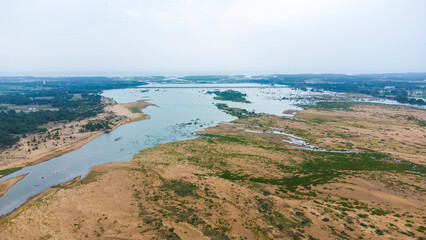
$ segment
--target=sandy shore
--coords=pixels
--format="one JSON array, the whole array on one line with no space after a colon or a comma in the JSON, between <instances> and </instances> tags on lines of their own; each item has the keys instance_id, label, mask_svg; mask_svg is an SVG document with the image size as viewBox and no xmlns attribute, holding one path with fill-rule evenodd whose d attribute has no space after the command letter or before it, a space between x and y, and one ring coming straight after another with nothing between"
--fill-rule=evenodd
<instances>
[{"instance_id":1,"label":"sandy shore","mask_svg":"<svg viewBox=\"0 0 426 240\"><path fill-rule=\"evenodd\" d=\"M176 235L183 239L208 239L214 236L251 239L290 239L298 233L303 233L304 239L310 236L320 239L332 239L343 232L347 239L367 238L372 239L406 239L407 232L416 237L422 236L422 214L424 210L424 183L421 175L406 172L348 171L346 175L305 188L301 184L297 190L283 190L283 185L272 182L255 182L250 179L276 179L287 178L294 173L284 171L281 165L296 169L308 160L318 159L317 152L309 152L287 148L285 143L267 133L259 133L231 131L228 124L209 128L204 132L224 137L190 140L165 144L143 150L131 162L109 163L96 166L84 179L57 185L33 197L22 206L8 215L0 218L0 230L3 239L30 238L77 239L87 238L92 239L173 239ZM339 116L339 122L346 127L333 129L335 138L347 133L356 114L360 115L357 124L374 133L383 127L400 130L401 119L395 120L388 116L394 111L386 106L367 106L356 107L353 112L305 110L297 114L307 121L314 119L317 123L308 125L310 131L318 135L320 130L327 131L328 121L318 121L319 116L330 121ZM288 127L307 129L303 122L271 116L261 116L255 119L237 120L251 130L255 122L259 128L267 123L280 128ZM404 121L405 126L413 130L417 128L411 118ZM389 119L382 125L374 126L371 121ZM423 112L413 111L410 116L422 117ZM394 142L393 138L383 136L385 144ZM408 151L412 146L399 144ZM355 147L357 138L351 138ZM399 115L403 109L397 109Z\"/></svg>"},{"instance_id":2,"label":"sandy shore","mask_svg":"<svg viewBox=\"0 0 426 240\"><path fill-rule=\"evenodd\" d=\"M0 197L2 197L9 189L11 187L18 182L24 178L28 173L12 178L11 178L3 182L0 182Z\"/></svg>"},{"instance_id":3,"label":"sandy shore","mask_svg":"<svg viewBox=\"0 0 426 240\"><path fill-rule=\"evenodd\" d=\"M104 98L103 100L105 107L103 113L93 118L83 120L79 122L75 121L64 124L64 123L49 124L45 126L51 134L57 134L57 138L48 139L45 135L37 134L32 134L20 140L18 144L6 150L0 152L0 170L18 167L29 166L43 162L80 148L104 133L104 131L82 132L80 130L84 124L91 120L110 118L113 125L110 131L126 123L148 119L149 115L143 114L142 109L152 104L142 101L133 102L129 103L119 104L110 99Z\"/></svg>"},{"instance_id":4,"label":"sandy shore","mask_svg":"<svg viewBox=\"0 0 426 240\"><path fill-rule=\"evenodd\" d=\"M146 102L142 100L139 100L139 101L127 103L118 104L107 106L104 111L111 111L115 114L119 116L124 116L128 119L125 121L121 124L125 123L149 119L149 115L143 113L142 110L143 109L149 106L156 106L156 105Z\"/></svg>"}]
</instances>

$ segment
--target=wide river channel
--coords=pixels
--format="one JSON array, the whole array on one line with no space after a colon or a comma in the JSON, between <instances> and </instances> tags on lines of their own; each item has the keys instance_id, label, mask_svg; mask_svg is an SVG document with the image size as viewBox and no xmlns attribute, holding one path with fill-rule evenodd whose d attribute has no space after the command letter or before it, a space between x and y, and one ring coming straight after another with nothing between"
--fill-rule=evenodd
<instances>
[{"instance_id":1,"label":"wide river channel","mask_svg":"<svg viewBox=\"0 0 426 240\"><path fill-rule=\"evenodd\" d=\"M294 105L299 102L291 99L311 99L320 94L315 92L294 90L286 87L268 86L250 84L202 85L188 85L153 84L139 88L108 90L103 92L103 96L112 98L119 103L132 102L143 99L157 105L148 107L142 111L152 117L148 120L144 120L123 125L108 133L103 134L94 140L79 149L42 163L27 167L1 178L0 182L27 173L29 174L9 189L0 200L0 216L9 213L23 204L31 197L56 184L67 182L78 176L83 177L96 165L112 162L130 161L141 150L166 143L196 138L195 131L224 122L230 121L236 118L219 110L214 104L220 102L213 99L214 95L205 93L206 91L217 89L223 90L232 89L246 93L250 104L245 103L223 102L233 107L239 107L252 111L280 115L286 110L299 108ZM335 93L325 92L320 95L335 95Z\"/></svg>"}]
</instances>

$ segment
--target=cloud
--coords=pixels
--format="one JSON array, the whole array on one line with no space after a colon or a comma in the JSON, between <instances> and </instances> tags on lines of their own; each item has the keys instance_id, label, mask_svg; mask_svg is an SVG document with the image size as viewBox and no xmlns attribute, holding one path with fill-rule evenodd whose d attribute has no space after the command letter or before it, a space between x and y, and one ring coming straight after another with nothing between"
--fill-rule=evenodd
<instances>
[{"instance_id":1,"label":"cloud","mask_svg":"<svg viewBox=\"0 0 426 240\"><path fill-rule=\"evenodd\" d=\"M401 0L181 0L24 0L20 1L1 1L0 6L0 71L104 71L117 70L124 71L227 72L367 72L390 71L426 71L426 32L423 24L426 20L426 2L421 0L405 1Z\"/></svg>"},{"instance_id":2,"label":"cloud","mask_svg":"<svg viewBox=\"0 0 426 240\"><path fill-rule=\"evenodd\" d=\"M132 9L130 10L128 10L124 12L124 14L130 17L136 18L141 17L141 14L136 11L137 10Z\"/></svg>"}]
</instances>

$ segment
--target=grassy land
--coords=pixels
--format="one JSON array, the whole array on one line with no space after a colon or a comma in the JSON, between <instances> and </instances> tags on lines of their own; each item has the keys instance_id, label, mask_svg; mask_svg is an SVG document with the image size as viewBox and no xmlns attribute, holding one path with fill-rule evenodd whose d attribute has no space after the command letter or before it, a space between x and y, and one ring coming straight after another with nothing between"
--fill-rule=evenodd
<instances>
[{"instance_id":1,"label":"grassy land","mask_svg":"<svg viewBox=\"0 0 426 240\"><path fill-rule=\"evenodd\" d=\"M138 107L135 106L127 108L133 113L140 113L140 111Z\"/></svg>"},{"instance_id":2,"label":"grassy land","mask_svg":"<svg viewBox=\"0 0 426 240\"><path fill-rule=\"evenodd\" d=\"M3 176L10 174L14 172L18 171L24 167L14 167L16 168L12 168L1 170L0 171L0 177Z\"/></svg>"},{"instance_id":3,"label":"grassy land","mask_svg":"<svg viewBox=\"0 0 426 240\"><path fill-rule=\"evenodd\" d=\"M216 106L219 109L227 113L240 119L241 119L250 117L258 115L256 113L251 111L247 111L246 109L228 107L228 105L226 104L221 103L217 103Z\"/></svg>"},{"instance_id":4,"label":"grassy land","mask_svg":"<svg viewBox=\"0 0 426 240\"><path fill-rule=\"evenodd\" d=\"M251 191L250 195L244 195L244 191L226 195L226 203L243 204L243 209L256 207L255 215L261 217L254 221L250 221L252 231L262 238L279 238L302 239L318 236L312 223L323 226L329 237L334 236L347 239L363 236L379 237L391 234L404 236L409 235L418 236L422 233L414 229L422 229L422 221L415 212L409 212L414 216L413 230L405 230L406 225L395 224L393 219L383 220L391 214L401 214L408 210L400 205L396 208L388 204L384 205L358 198L355 193L348 197L347 192L352 193L352 189L358 187L356 181L352 182L351 179L362 179L387 183L393 179L400 179L398 186L394 186L396 196L402 193L401 190L411 192L416 196L425 191L420 180L422 177L412 169L412 163L388 161L388 154L371 151L359 154L345 153L319 152L289 148L262 138L253 134L227 134L227 131L204 134L207 138L165 145L144 151L137 158L143 166L158 166L178 163L188 166L195 166L199 169L204 169L203 173L197 173L198 178L183 183L175 180L175 184L165 183L162 189L172 191L179 197L188 197L193 200L185 200L182 206L199 205L201 201L213 203L208 207L219 212L218 200L224 197L221 183L216 187L209 186L203 190L202 186L207 184L204 179L210 179L215 182L214 177L218 177L230 182L234 185ZM188 220L178 220L189 222L198 228L205 219L199 210L192 209L192 214L187 216ZM236 219L237 223L246 222L242 225L249 225L250 214L248 216ZM288 206L287 211L278 207L283 202L290 204L289 199L297 204ZM162 162L146 161L156 155L161 156ZM231 226L224 234L229 237L234 236ZM168 202L167 193L158 198ZM381 195L381 190L370 190L376 194ZM411 180L400 180L408 175ZM393 224L392 228L381 221ZM256 201L246 201L250 196ZM274 227L268 230L268 224Z\"/></svg>"},{"instance_id":5,"label":"grassy land","mask_svg":"<svg viewBox=\"0 0 426 240\"><path fill-rule=\"evenodd\" d=\"M213 98L216 100L229 101L235 102L250 103L250 101L249 101L245 98L247 95L242 93L238 91L232 90L229 90L225 91L210 91L206 92L209 94L213 94L217 95Z\"/></svg>"},{"instance_id":6,"label":"grassy land","mask_svg":"<svg viewBox=\"0 0 426 240\"><path fill-rule=\"evenodd\" d=\"M225 124L210 128L203 132L204 138L166 144L147 149L136 155L133 161L101 172L95 168L81 183L71 188L58 188L58 195L40 208L29 208L12 221L13 225L0 225L0 231L6 236L34 236L34 231L40 231L39 236L59 234L65 238L105 238L112 236L119 238L198 239L205 237L213 239L415 239L424 236L424 177L418 174L409 161L398 162L390 160L392 153L367 147L360 153L346 153L324 152L292 148L282 141L283 136L266 132L246 132L240 128L261 130L270 127L301 131L309 139L313 137L329 136L340 141L348 134L349 124L356 124L365 128L355 127L374 135L376 126L369 121L379 121L386 113L386 123L378 128L405 128L408 123L411 131L417 131L420 127L407 118L391 121L393 114L386 109L359 108L354 106L349 110L308 110L301 114L306 122L264 115L256 115L236 120L240 125ZM406 112L398 108L398 114L410 114L420 119L419 112ZM401 144L401 151L409 151L414 146ZM360 115L355 123L352 116L345 117L349 112ZM394 139L387 137L383 144L394 144ZM418 164L417 170L424 173L424 164ZM356 138L351 137L346 139L356 145ZM41 209L52 214L46 215L39 213ZM329 127L335 125L333 132L327 132ZM12 227L21 225L25 223L25 229ZM371 114L369 119L364 117L366 113ZM418 158L422 153L413 152Z\"/></svg>"},{"instance_id":7,"label":"grassy land","mask_svg":"<svg viewBox=\"0 0 426 240\"><path fill-rule=\"evenodd\" d=\"M141 113L143 108L145 108L145 107L150 104L145 103L147 102L142 101L138 101L131 103L127 103L128 106L127 107L131 113Z\"/></svg>"},{"instance_id":8,"label":"grassy land","mask_svg":"<svg viewBox=\"0 0 426 240\"><path fill-rule=\"evenodd\" d=\"M256 125L262 127L272 127L281 128L288 132L308 139L310 143L326 149L341 150L348 150L364 152L384 152L393 158L410 161L424 165L426 162L424 146L426 132L424 126L426 119L426 111L424 110L399 106L357 103L346 103L338 106L339 109L330 109L337 106L332 103L326 103L326 108L322 108L314 107L296 114L296 119L302 119L305 121L292 120L288 118L286 122L276 117L268 116L252 119L242 119L238 122L250 125Z\"/></svg>"}]
</instances>

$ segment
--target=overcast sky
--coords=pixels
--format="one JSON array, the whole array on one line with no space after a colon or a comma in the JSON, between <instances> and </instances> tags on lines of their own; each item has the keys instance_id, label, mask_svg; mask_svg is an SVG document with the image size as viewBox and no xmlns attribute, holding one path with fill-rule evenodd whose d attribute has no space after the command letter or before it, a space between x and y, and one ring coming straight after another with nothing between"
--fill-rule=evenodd
<instances>
[{"instance_id":1,"label":"overcast sky","mask_svg":"<svg viewBox=\"0 0 426 240\"><path fill-rule=\"evenodd\" d=\"M179 73L205 74L230 73L315 73L426 72L426 0L192 0L0 0L0 73L34 73L38 72L105 73L115 72L164 74Z\"/></svg>"}]
</instances>

